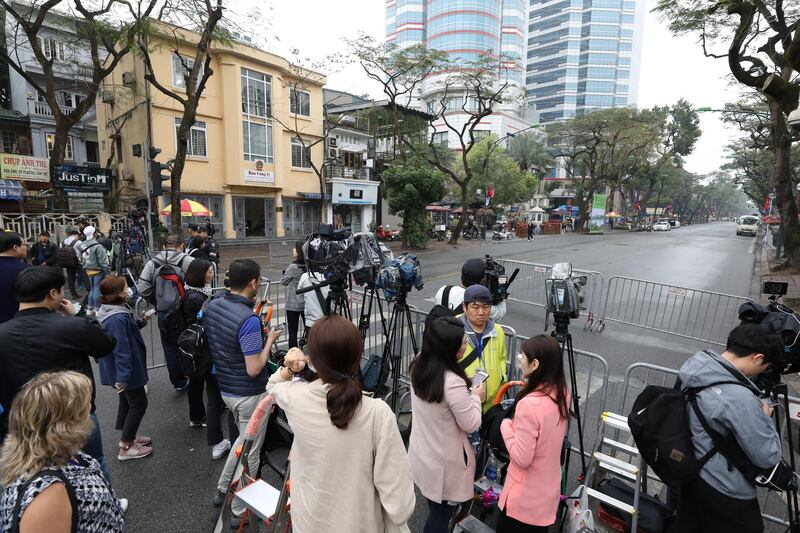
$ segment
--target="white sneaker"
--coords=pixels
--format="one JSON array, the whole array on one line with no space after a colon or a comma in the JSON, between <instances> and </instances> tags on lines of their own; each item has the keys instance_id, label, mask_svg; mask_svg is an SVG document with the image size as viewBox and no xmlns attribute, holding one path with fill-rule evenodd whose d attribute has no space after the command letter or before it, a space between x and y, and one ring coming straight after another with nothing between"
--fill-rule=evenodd
<instances>
[{"instance_id":1,"label":"white sneaker","mask_svg":"<svg viewBox=\"0 0 800 533\"><path fill-rule=\"evenodd\" d=\"M212 459L215 460L219 459L226 455L231 448L231 444L228 439L224 439L212 447Z\"/></svg>"},{"instance_id":2,"label":"white sneaker","mask_svg":"<svg viewBox=\"0 0 800 533\"><path fill-rule=\"evenodd\" d=\"M125 515L128 509L129 505L129 500L126 498L121 498L120 497L119 502L122 512L122 514Z\"/></svg>"}]
</instances>

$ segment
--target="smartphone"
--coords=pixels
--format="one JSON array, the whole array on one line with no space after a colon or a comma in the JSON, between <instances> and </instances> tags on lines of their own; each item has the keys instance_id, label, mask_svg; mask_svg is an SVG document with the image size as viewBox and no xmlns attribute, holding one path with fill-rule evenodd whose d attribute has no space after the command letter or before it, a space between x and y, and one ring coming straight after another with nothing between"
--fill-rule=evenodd
<instances>
[{"instance_id":1,"label":"smartphone","mask_svg":"<svg viewBox=\"0 0 800 533\"><path fill-rule=\"evenodd\" d=\"M486 371L478 369L472 379L472 387L476 387L479 384L483 383L488 379L489 375Z\"/></svg>"},{"instance_id":2,"label":"smartphone","mask_svg":"<svg viewBox=\"0 0 800 533\"><path fill-rule=\"evenodd\" d=\"M284 322L277 325L276 325L274 329L283 332L286 328L288 323Z\"/></svg>"}]
</instances>

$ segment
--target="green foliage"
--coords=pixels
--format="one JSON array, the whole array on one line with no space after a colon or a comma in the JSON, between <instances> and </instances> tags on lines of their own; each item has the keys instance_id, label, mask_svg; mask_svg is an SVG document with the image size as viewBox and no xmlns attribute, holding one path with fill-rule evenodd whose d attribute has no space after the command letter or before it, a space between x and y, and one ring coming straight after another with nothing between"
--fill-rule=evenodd
<instances>
[{"instance_id":1,"label":"green foliage","mask_svg":"<svg viewBox=\"0 0 800 533\"><path fill-rule=\"evenodd\" d=\"M494 183L495 191L494 204L509 205L530 199L535 192L537 181L536 177L529 172L521 170L519 164L511 157L505 153L499 145L497 137L489 135L480 140L471 151L468 156L469 163L477 174L474 184L482 183L481 188L486 187L487 182Z\"/></svg>"},{"instance_id":2,"label":"green foliage","mask_svg":"<svg viewBox=\"0 0 800 533\"><path fill-rule=\"evenodd\" d=\"M440 200L446 193L446 179L441 172L433 168L425 161L418 157L414 157L401 164L394 165L383 173L383 195L392 214L403 214L403 230L404 244L422 248L427 242L430 232L427 213L425 209L428 204Z\"/></svg>"},{"instance_id":3,"label":"green foliage","mask_svg":"<svg viewBox=\"0 0 800 533\"><path fill-rule=\"evenodd\" d=\"M518 164L521 170L532 170L540 174L547 169L553 166L553 160L547 151L547 146L545 141L540 134L530 131L515 135L509 139L506 149L507 154L514 159Z\"/></svg>"}]
</instances>

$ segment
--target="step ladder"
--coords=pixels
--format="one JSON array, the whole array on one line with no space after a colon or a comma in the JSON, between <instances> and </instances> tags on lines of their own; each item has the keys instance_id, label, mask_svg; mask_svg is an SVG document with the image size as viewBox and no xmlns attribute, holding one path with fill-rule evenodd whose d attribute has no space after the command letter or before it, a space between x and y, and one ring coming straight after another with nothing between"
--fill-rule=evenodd
<instances>
[{"instance_id":1,"label":"step ladder","mask_svg":"<svg viewBox=\"0 0 800 533\"><path fill-rule=\"evenodd\" d=\"M601 416L601 423L597 439L597 446L591 457L586 476L587 495L601 502L606 505L617 509L631 516L631 532L636 533L639 515L638 510L640 495L647 485L647 466L636 447L619 441L620 435L630 435L627 418L616 413L604 412ZM634 495L632 505L609 496L591 487L594 482L593 476L599 471L603 471L633 483L634 487ZM630 456L630 463L612 455L618 452ZM606 435L613 431L615 435L613 439Z\"/></svg>"}]
</instances>

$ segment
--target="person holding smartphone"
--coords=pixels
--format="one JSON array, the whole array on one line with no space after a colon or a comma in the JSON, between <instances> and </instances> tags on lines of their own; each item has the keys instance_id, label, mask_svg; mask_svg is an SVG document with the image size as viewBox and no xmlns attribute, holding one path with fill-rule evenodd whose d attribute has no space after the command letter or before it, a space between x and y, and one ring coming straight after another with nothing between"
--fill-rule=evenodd
<instances>
[{"instance_id":1,"label":"person holding smartphone","mask_svg":"<svg viewBox=\"0 0 800 533\"><path fill-rule=\"evenodd\" d=\"M412 405L413 421L408 452L412 476L421 493L428 501L429 513L423 533L445 533L458 505L472 498L476 459L468 435L478 430L481 424L481 398L485 393L486 372L476 374L472 382L458 363L468 346L463 323L455 317L431 317L426 321L421 350L411 363Z\"/></svg>"}]
</instances>

